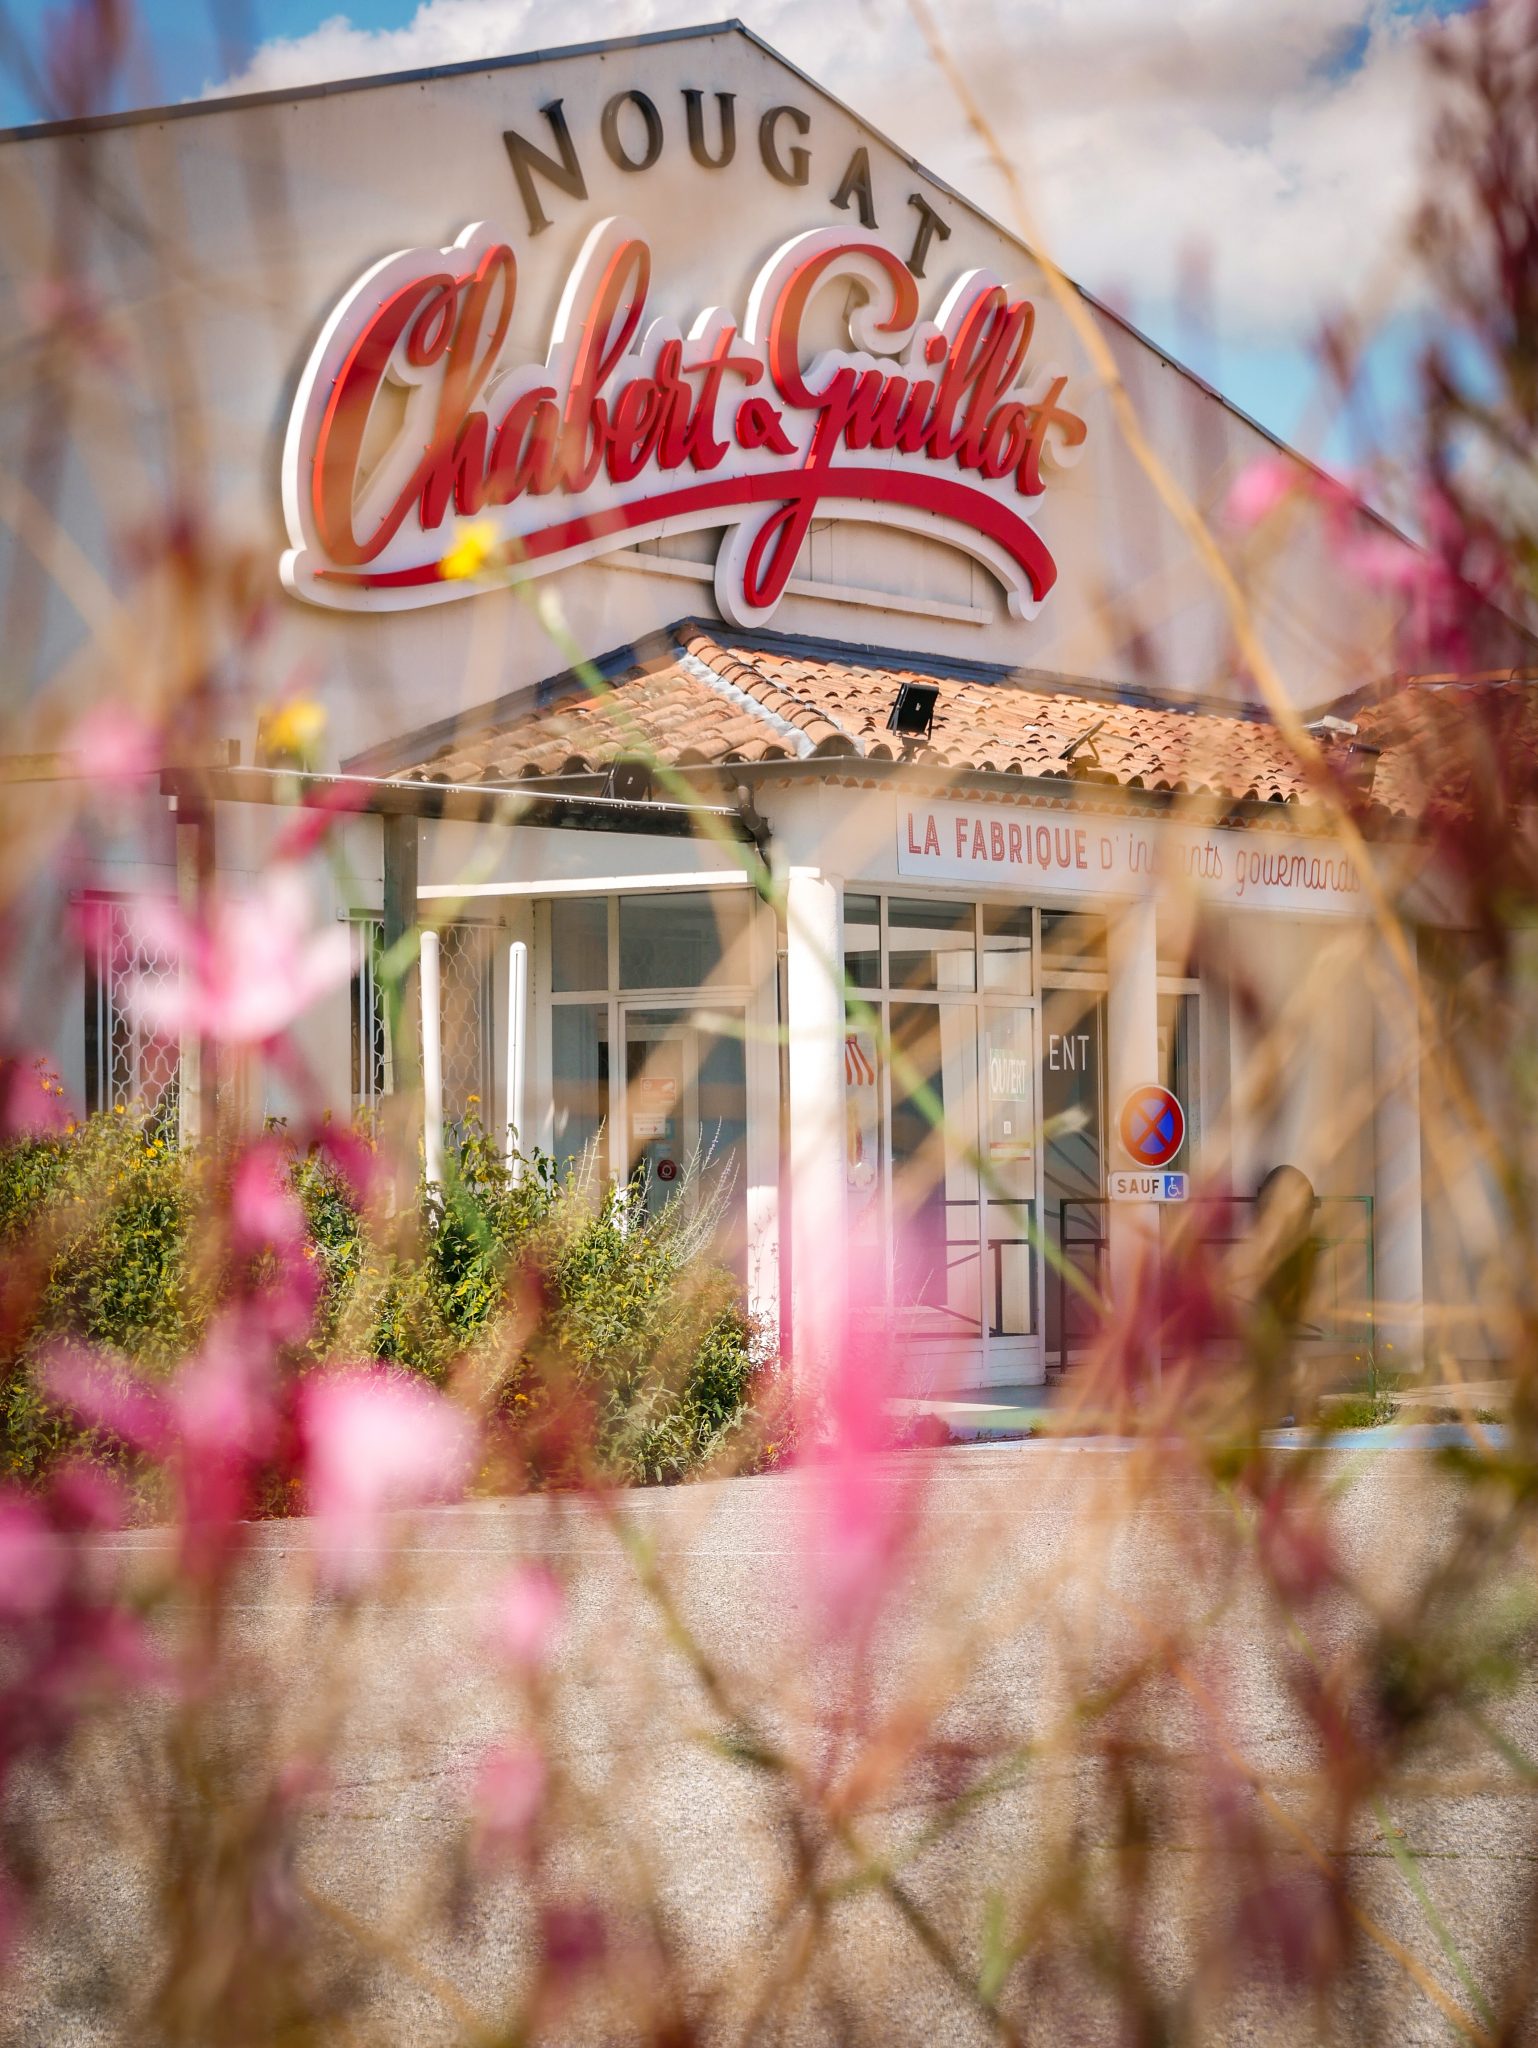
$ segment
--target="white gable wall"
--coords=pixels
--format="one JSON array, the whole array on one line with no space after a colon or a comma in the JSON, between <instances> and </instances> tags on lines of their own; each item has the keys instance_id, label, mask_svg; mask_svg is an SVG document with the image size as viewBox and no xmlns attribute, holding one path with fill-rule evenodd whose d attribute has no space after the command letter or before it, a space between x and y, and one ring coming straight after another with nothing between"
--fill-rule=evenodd
<instances>
[{"instance_id":1,"label":"white gable wall","mask_svg":"<svg viewBox=\"0 0 1538 2048\"><path fill-rule=\"evenodd\" d=\"M1072 370L1068 399L1090 423L1082 461L1051 481L1037 521L1060 575L1035 621L1011 620L992 576L953 549L868 526L828 524L813 532L775 628L1188 693L1233 689L1230 627L1190 549L1131 457L1045 286L1019 247L743 32L725 31L509 65L0 144L0 339L9 352L37 321L38 287L62 208L127 370L87 362L68 421L60 519L97 572L124 588L115 560L131 532L158 517L177 450L206 485L218 535L249 553L272 604L268 639L239 657L264 695L314 675L330 709L333 751L340 758L448 711L493 699L564 666L566 655L513 592L384 616L332 615L280 591L279 455L295 385L324 318L367 267L398 248L447 245L473 220L492 222L514 247L521 272L507 360L541 358L563 282L589 228L609 213L633 217L654 250L650 311L687 323L712 303L738 312L765 257L795 233L858 219L830 203L857 147L868 148L878 228L907 256L923 216L908 200L917 192L951 230L926 256L925 313L965 270L987 266L1037 299L1040 326L1030 362ZM1327 540L1305 522L1262 594L1267 638L1298 703L1323 702L1387 665L1388 624L1338 575ZM1263 436L1125 330L1101 318L1135 403L1181 487L1214 510L1234 476L1270 449ZM668 569L633 554L568 570L550 579L568 628L584 653L602 653L687 613L714 614L710 585L689 572L714 550L700 536L665 545L678 559ZM549 226L532 233L502 139L509 128L553 152L544 106L559 99L588 189L585 203L538 183ZM604 104L631 89L652 99L665 131L660 160L632 174L611 163L599 137ZM41 681L81 649L80 593L49 588L31 665ZM683 91L704 92L707 143L718 145L716 93L735 94L736 156L724 169L701 169L688 153ZM777 104L797 111L780 117L780 144L808 150L807 183L779 183L760 154L760 119ZM3 412L3 466L24 475L32 415L14 404ZM122 224L69 194L69 178L85 164ZM250 704L231 698L227 735L250 741ZM622 111L623 146L641 148L640 115ZM863 603L808 593L806 584L875 594ZM13 575L10 532L0 535L0 576ZM141 647L162 629L139 620Z\"/></svg>"}]
</instances>

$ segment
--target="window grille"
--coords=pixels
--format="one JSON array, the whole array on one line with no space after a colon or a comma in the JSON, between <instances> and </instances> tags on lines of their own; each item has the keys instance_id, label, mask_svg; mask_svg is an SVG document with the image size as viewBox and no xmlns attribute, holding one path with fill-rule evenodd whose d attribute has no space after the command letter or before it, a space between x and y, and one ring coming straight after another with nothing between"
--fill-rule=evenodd
<instances>
[{"instance_id":1,"label":"window grille","mask_svg":"<svg viewBox=\"0 0 1538 2048\"><path fill-rule=\"evenodd\" d=\"M493 1017L491 928L472 923L445 926L440 936L440 993L445 1117L450 1121L460 1119L474 1106L483 1122L489 1121L492 1096ZM354 1111L371 1112L393 1085L389 1057L385 995L380 969L383 944L383 919L365 916L354 920L356 953L351 995L352 1089Z\"/></svg>"},{"instance_id":2,"label":"window grille","mask_svg":"<svg viewBox=\"0 0 1538 2048\"><path fill-rule=\"evenodd\" d=\"M384 994L378 970L383 947L383 922L380 918L360 917L353 920L354 968L351 983L351 1047L352 1103L354 1114L374 1112L380 1097L389 1092L388 1043Z\"/></svg>"},{"instance_id":3,"label":"window grille","mask_svg":"<svg viewBox=\"0 0 1538 2048\"><path fill-rule=\"evenodd\" d=\"M490 929L481 925L459 924L445 927L441 935L440 961L444 1110L447 1120L460 1120L473 1108L483 1124L491 1118L493 1037Z\"/></svg>"},{"instance_id":4,"label":"window grille","mask_svg":"<svg viewBox=\"0 0 1538 2048\"><path fill-rule=\"evenodd\" d=\"M130 904L113 898L94 898L90 900L92 943L87 950L85 987L86 1103L89 1112L138 1106L173 1117L176 1110L180 1046L173 1035L150 1027L136 1012L133 997L137 985L152 986L174 981L179 971L174 956L149 942L138 927Z\"/></svg>"}]
</instances>

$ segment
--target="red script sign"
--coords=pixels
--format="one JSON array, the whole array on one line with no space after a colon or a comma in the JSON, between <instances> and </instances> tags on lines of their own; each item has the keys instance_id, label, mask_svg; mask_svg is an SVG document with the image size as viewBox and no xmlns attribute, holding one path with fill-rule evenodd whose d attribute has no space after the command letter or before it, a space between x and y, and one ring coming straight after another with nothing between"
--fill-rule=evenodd
<instances>
[{"instance_id":1,"label":"red script sign","mask_svg":"<svg viewBox=\"0 0 1538 2048\"><path fill-rule=\"evenodd\" d=\"M446 579L439 568L461 516L491 520L508 559L535 575L658 535L726 527L714 578L721 613L739 626L764 622L776 607L815 517L875 521L940 538L984 563L1001 581L1015 616L1032 616L1058 573L1033 521L1052 469L1071 460L1084 442L1085 422L1062 402L1066 377L1048 369L1021 383L1035 326L1035 308L983 270L964 274L930 320L919 318L919 288L903 260L876 236L853 228L817 229L789 240L759 272L740 324L718 307L702 312L688 331L646 314L653 259L639 229L610 218L591 231L564 290L543 364L503 361L518 292L515 252L483 224L468 228L450 249L403 251L367 271L330 317L300 383L284 449L283 493L291 546L281 565L286 586L311 602L347 608L415 606L469 594L506 574L500 563L478 578ZM808 355L809 308L824 293L854 305L844 322L850 345Z\"/></svg>"}]
</instances>

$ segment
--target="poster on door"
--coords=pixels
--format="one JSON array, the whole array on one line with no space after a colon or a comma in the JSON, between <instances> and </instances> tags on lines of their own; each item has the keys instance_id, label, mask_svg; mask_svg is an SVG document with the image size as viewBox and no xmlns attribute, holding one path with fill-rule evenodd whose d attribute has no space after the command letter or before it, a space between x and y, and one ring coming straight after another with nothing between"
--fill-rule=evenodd
<instances>
[{"instance_id":1,"label":"poster on door","mask_svg":"<svg viewBox=\"0 0 1538 2048\"><path fill-rule=\"evenodd\" d=\"M988 1019L986 1043L987 1106L986 1144L988 1157L995 1162L1028 1160L1033 1156L1034 1142L1033 1064L1029 1016L1022 1013L994 1015Z\"/></svg>"},{"instance_id":2,"label":"poster on door","mask_svg":"<svg viewBox=\"0 0 1538 2048\"><path fill-rule=\"evenodd\" d=\"M846 1033L844 1058L846 1094L846 1179L852 1213L857 1214L872 1201L877 1185L879 1156L879 1117L878 1072L874 1034L864 1031Z\"/></svg>"}]
</instances>

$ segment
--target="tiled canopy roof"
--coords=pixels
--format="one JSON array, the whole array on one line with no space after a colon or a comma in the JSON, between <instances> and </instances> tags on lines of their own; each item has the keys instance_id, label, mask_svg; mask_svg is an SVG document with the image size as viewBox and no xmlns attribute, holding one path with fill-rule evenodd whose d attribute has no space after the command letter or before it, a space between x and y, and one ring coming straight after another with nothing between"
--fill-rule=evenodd
<instances>
[{"instance_id":1,"label":"tiled canopy roof","mask_svg":"<svg viewBox=\"0 0 1538 2048\"><path fill-rule=\"evenodd\" d=\"M851 653L800 651L790 642L769 649L686 620L671 630L663 647L590 689L574 676L551 686L545 706L448 745L402 772L412 778L452 783L513 784L523 780L600 772L622 755L640 753L684 769L805 759L891 761L902 751L885 724L896 691L903 681L934 682L939 690L930 743L912 757L919 763L963 773L991 772L1147 791L1210 796L1222 801L1307 802L1310 789L1277 728L1261 719L1073 695L1005 675L930 673ZM1392 809L1406 809L1387 754L1379 767L1373 800Z\"/></svg>"}]
</instances>

